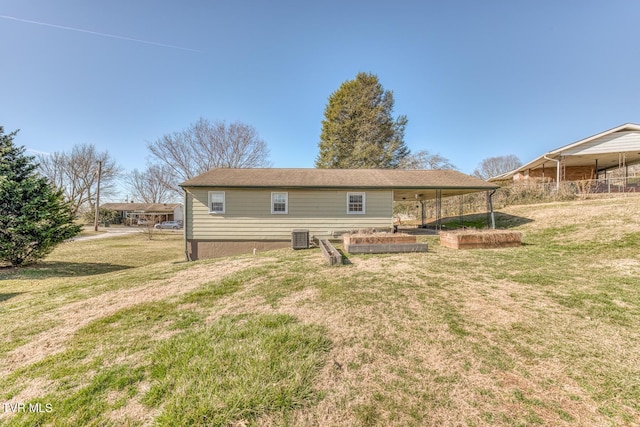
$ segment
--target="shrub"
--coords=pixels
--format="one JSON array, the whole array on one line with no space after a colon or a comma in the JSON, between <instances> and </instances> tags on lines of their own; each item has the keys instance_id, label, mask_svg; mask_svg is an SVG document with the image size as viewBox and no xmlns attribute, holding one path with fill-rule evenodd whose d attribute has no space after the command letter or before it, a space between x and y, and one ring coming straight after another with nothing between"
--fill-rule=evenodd
<instances>
[{"instance_id":1,"label":"shrub","mask_svg":"<svg viewBox=\"0 0 640 427\"><path fill-rule=\"evenodd\" d=\"M24 156L25 147L17 147L12 143L16 132L5 135L0 126L0 261L15 266L36 261L50 253L57 244L78 234L81 228L74 224L70 206L64 199L62 192L55 189L49 181L36 173L37 165L32 157Z\"/></svg>"}]
</instances>

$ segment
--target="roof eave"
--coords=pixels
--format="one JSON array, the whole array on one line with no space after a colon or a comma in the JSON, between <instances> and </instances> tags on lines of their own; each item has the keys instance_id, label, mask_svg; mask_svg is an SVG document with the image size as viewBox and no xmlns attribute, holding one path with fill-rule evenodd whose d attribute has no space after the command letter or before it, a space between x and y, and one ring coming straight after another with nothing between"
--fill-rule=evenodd
<instances>
[{"instance_id":1,"label":"roof eave","mask_svg":"<svg viewBox=\"0 0 640 427\"><path fill-rule=\"evenodd\" d=\"M631 131L640 131L640 125L632 123L627 123L591 136L561 147L551 151L546 154L549 155L558 155L562 154L562 152L580 145L590 142L594 140L608 135L614 133L627 129Z\"/></svg>"},{"instance_id":2,"label":"roof eave","mask_svg":"<svg viewBox=\"0 0 640 427\"><path fill-rule=\"evenodd\" d=\"M501 180L511 178L517 173L522 172L535 166L541 166L536 164L539 163L543 164L547 161L555 161L554 157L561 155L564 151L608 135L614 133L627 129L631 131L640 131L640 125L632 123L627 123L616 127L580 140L575 142L550 151L542 155L522 166L509 172L493 177L489 178L489 181Z\"/></svg>"},{"instance_id":3,"label":"roof eave","mask_svg":"<svg viewBox=\"0 0 640 427\"><path fill-rule=\"evenodd\" d=\"M340 189L344 190L351 189L393 190L406 189L423 189L436 190L440 189L445 190L490 190L500 187L490 184L483 186L466 186L462 185L450 186L437 185L399 186L368 186L362 185L342 186L320 185L293 185L289 184L283 185L240 185L206 184L197 184L195 185L179 185L182 189L195 188L218 188L241 189L269 189L276 188L299 189Z\"/></svg>"}]
</instances>

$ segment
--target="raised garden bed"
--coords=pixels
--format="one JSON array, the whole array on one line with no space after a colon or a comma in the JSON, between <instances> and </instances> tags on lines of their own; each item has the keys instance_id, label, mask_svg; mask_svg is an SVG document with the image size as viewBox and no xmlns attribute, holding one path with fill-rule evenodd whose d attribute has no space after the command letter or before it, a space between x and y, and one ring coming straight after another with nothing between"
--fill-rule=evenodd
<instances>
[{"instance_id":1,"label":"raised garden bed","mask_svg":"<svg viewBox=\"0 0 640 427\"><path fill-rule=\"evenodd\" d=\"M417 243L415 235L401 234L377 233L375 234L347 234L343 235L343 242L345 251L352 254L371 253L391 253L414 252L427 252L429 246L425 243Z\"/></svg>"},{"instance_id":2,"label":"raised garden bed","mask_svg":"<svg viewBox=\"0 0 640 427\"><path fill-rule=\"evenodd\" d=\"M522 242L522 233L518 232L503 230L456 230L458 231L440 232L440 244L446 247L456 249L500 248L521 246Z\"/></svg>"}]
</instances>

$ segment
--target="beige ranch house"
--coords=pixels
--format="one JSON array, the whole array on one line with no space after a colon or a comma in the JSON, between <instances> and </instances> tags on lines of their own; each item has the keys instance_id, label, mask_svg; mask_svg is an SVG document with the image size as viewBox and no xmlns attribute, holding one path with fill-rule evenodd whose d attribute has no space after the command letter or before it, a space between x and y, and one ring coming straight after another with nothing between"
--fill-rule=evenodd
<instances>
[{"instance_id":1,"label":"beige ranch house","mask_svg":"<svg viewBox=\"0 0 640 427\"><path fill-rule=\"evenodd\" d=\"M481 191L493 190L498 187L480 179L450 170L305 169L238 169L216 168L181 184L185 194L185 248L187 259L193 260L286 247L291 245L292 230L308 229L310 238L336 238L348 231L366 228L391 229L393 224L393 201L413 200L417 201Z\"/></svg>"},{"instance_id":2,"label":"beige ranch house","mask_svg":"<svg viewBox=\"0 0 640 427\"><path fill-rule=\"evenodd\" d=\"M182 221L183 208L180 204L144 203L103 203L100 207L107 210L115 211L117 214L117 223L126 223L132 225L136 225L141 218L158 222L167 221Z\"/></svg>"}]
</instances>

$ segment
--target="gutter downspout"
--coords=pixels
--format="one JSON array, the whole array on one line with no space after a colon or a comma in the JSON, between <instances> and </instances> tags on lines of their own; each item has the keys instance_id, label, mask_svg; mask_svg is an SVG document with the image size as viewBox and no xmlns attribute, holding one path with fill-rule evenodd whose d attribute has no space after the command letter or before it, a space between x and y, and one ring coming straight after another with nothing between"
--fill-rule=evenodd
<instances>
[{"instance_id":1,"label":"gutter downspout","mask_svg":"<svg viewBox=\"0 0 640 427\"><path fill-rule=\"evenodd\" d=\"M556 190L559 191L560 185L560 160L549 158L546 154L542 157L547 160L556 162L556 168L557 172L556 181Z\"/></svg>"},{"instance_id":2,"label":"gutter downspout","mask_svg":"<svg viewBox=\"0 0 640 427\"><path fill-rule=\"evenodd\" d=\"M184 195L183 217L184 241L184 245L185 261L191 261L189 257L188 249L187 234L187 215L188 203L187 205L188 199L188 192L183 187Z\"/></svg>"}]
</instances>

